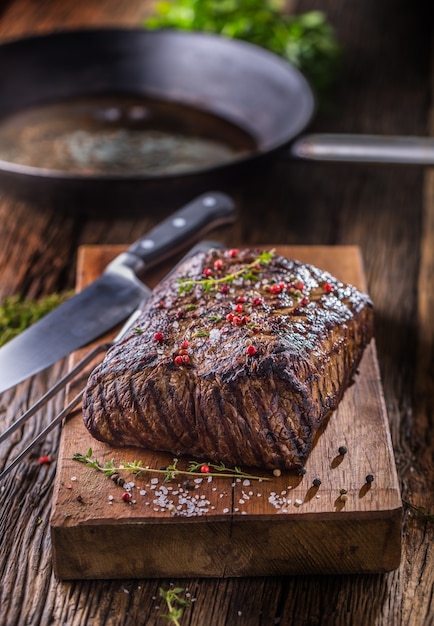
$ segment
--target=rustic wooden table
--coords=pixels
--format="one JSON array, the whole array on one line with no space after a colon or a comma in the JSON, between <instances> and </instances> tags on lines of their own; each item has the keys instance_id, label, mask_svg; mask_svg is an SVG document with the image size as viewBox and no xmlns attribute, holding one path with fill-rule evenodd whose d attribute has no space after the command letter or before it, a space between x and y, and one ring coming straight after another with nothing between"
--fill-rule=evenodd
<instances>
[{"instance_id":1,"label":"rustic wooden table","mask_svg":"<svg viewBox=\"0 0 434 626\"><path fill-rule=\"evenodd\" d=\"M420 506L434 513L434 416L433 342L434 338L432 273L434 269L434 178L433 169L402 166L334 165L295 163L285 161L236 192L239 215L236 224L219 235L229 245L264 243L285 244L359 244L364 258L369 289L376 306L376 332L381 374L404 504L402 561L399 569L387 574L340 576L302 576L259 578L171 580L189 589L195 601L185 612L182 623L198 626L253 625L423 625L434 624L434 560L432 519L415 509ZM319 7L327 12L346 48L344 75L333 96L334 111L318 115L313 128L323 131L426 135L434 132L430 107L432 44L432 10L429 2L357 0L344 3L334 0L301 0L292 2L297 12ZM116 625L163 624L156 598L161 580L136 580L57 582L52 573L49 519L56 463L39 467L37 460L41 451L56 458L58 431L1 484L0 624ZM0 194L0 296L16 293L34 297L74 286L76 251L81 244L128 244L155 222L154 216L101 220L67 217L60 211L44 211ZM4 0L0 9L0 40L69 27L96 25L137 25L150 10L150 0L59 0L49 3L26 0ZM0 420L2 430L66 368L64 361L47 372L3 395L0 401ZM1 448L1 465L14 457L61 406L61 397L20 434Z\"/></svg>"}]
</instances>

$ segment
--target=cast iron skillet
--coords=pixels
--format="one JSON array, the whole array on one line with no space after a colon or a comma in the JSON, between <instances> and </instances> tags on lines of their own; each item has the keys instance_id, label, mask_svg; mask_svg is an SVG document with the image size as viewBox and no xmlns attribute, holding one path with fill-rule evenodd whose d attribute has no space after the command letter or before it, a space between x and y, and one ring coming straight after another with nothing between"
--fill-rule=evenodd
<instances>
[{"instance_id":1,"label":"cast iron skillet","mask_svg":"<svg viewBox=\"0 0 434 626\"><path fill-rule=\"evenodd\" d=\"M24 109L45 103L62 102L72 98L118 94L141 96L159 101L176 103L225 121L250 139L250 146L247 152L225 164L198 168L183 174L78 173L18 164L7 160L0 161L0 186L11 193L31 198L33 202L54 206L59 210L86 210L89 206L96 212L137 207L144 213L155 198L174 197L176 201L213 188L223 188L227 181L240 180L257 164L261 165L283 151L289 151L294 158L399 162L434 164L434 144L424 138L383 138L322 135L299 137L315 113L314 97L308 82L294 67L273 54L250 44L209 34L135 29L92 29L63 32L11 41L0 46L0 119Z\"/></svg>"}]
</instances>

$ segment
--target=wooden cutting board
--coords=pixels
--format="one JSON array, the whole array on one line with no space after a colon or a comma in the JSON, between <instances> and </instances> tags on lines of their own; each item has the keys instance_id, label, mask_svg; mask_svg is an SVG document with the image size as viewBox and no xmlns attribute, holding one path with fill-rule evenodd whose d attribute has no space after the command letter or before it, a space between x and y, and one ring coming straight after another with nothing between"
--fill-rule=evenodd
<instances>
[{"instance_id":1,"label":"wooden cutting board","mask_svg":"<svg viewBox=\"0 0 434 626\"><path fill-rule=\"evenodd\" d=\"M385 572L399 567L401 547L401 500L374 342L373 340L365 353L356 379L319 438L307 463L305 476L284 471L278 478L265 471L263 481L207 477L187 480L184 475L165 483L163 474L148 474L137 478L123 473L124 479L135 484L131 489L132 501L126 502L121 498L125 490L96 469L73 460L74 453L86 454L89 448L101 463L112 460L118 465L126 461L142 460L144 466L158 469L174 463L171 456L131 448L115 449L94 440L85 429L79 409L68 418L62 430L51 520L51 529L55 575L62 579L161 577L218 577L284 575L288 574ZM279 253L326 269L342 280L366 290L361 254L356 246L338 247L276 247ZM124 248L87 246L80 249L77 283L78 290L100 275L107 263ZM151 285L161 278L163 268L148 279ZM75 394L85 382L86 376L69 391ZM340 445L348 448L345 455L338 454ZM86 351L72 355L72 364ZM313 486L314 478L321 478L320 487ZM372 483L365 482L368 474L375 476Z\"/></svg>"}]
</instances>

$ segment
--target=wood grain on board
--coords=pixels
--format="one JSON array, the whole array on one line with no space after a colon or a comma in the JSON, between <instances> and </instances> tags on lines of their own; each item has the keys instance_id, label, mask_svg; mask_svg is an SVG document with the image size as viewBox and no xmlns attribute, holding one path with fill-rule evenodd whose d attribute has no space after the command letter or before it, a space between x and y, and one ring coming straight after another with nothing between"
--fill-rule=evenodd
<instances>
[{"instance_id":1,"label":"wood grain on board","mask_svg":"<svg viewBox=\"0 0 434 626\"><path fill-rule=\"evenodd\" d=\"M143 465L158 469L173 464L173 456L131 448L114 449L93 439L83 426L81 411L76 411L65 423L61 438L51 520L54 567L57 577L67 579L161 577L227 577L305 573L346 573L391 571L399 566L401 545L401 502L374 341L366 349L357 378L319 437L306 465L306 474L302 476L286 471L276 478L269 472L259 472L264 480L190 478L186 485L184 475L165 483L163 474L147 474L139 478L124 475L125 480L134 482L132 504L122 500L123 489L97 470L78 463L72 459L75 452L85 454L90 448L101 463L113 458L118 466L123 461L143 460ZM346 282L366 288L360 250L353 246L279 246L277 252L322 267ZM81 289L100 274L108 262L124 248L117 246L83 246L80 251L76 289ZM148 277L151 287L161 276L161 272ZM347 454L339 455L339 446L347 447ZM320 478L321 486L313 487L314 478ZM372 483L365 482L368 474L375 476ZM72 391L85 382L87 372ZM341 489L346 489L346 500L341 499ZM74 363L83 351L72 356ZM179 469L187 466L180 458Z\"/></svg>"}]
</instances>

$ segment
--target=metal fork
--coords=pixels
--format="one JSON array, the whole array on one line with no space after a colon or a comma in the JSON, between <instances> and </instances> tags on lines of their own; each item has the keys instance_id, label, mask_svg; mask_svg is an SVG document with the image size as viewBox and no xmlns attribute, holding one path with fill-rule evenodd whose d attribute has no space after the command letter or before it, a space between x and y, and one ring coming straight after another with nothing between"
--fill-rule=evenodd
<instances>
[{"instance_id":1,"label":"metal fork","mask_svg":"<svg viewBox=\"0 0 434 626\"><path fill-rule=\"evenodd\" d=\"M73 380L99 355L107 352L107 350L121 340L137 319L145 301L142 301L140 305L128 319L120 331L112 341L99 344L86 355L64 376L54 385L0 436L0 443L7 439L22 425L40 409L44 406ZM14 469L29 453L38 444L78 405L82 398L83 392L83 388L30 443L0 474L0 481Z\"/></svg>"},{"instance_id":2,"label":"metal fork","mask_svg":"<svg viewBox=\"0 0 434 626\"><path fill-rule=\"evenodd\" d=\"M145 298L127 320L113 340L99 344L87 354L64 376L54 385L5 431L0 436L0 443L7 439L22 425L72 381L99 355L106 352L123 338L136 321L140 314L143 306L148 298ZM80 403L84 390L82 389L30 443L0 474L0 481L12 471L29 453L39 443ZM169 276L187 259L197 252L222 247L221 243L208 241L197 244L175 267L169 274Z\"/></svg>"}]
</instances>

